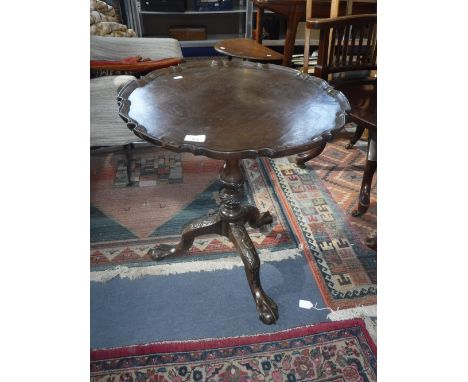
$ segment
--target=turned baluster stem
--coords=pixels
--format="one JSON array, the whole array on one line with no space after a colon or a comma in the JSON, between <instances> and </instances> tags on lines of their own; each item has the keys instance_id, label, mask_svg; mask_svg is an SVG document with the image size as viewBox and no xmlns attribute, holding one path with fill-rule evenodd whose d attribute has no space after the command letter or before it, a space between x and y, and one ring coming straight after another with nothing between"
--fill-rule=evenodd
<instances>
[{"instance_id":1,"label":"turned baluster stem","mask_svg":"<svg viewBox=\"0 0 468 382\"><path fill-rule=\"evenodd\" d=\"M220 192L221 205L219 210L222 217L228 221L233 221L239 219L243 214L241 205L242 193L242 188L245 178L242 168L240 166L240 159L229 159L226 160L222 169L221 169L219 177L224 187Z\"/></svg>"}]
</instances>

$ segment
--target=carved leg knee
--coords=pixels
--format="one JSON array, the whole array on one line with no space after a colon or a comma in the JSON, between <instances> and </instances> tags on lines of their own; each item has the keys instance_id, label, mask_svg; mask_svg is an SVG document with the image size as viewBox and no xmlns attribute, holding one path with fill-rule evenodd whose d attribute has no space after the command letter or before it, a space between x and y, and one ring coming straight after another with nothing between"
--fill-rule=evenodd
<instances>
[{"instance_id":1,"label":"carved leg knee","mask_svg":"<svg viewBox=\"0 0 468 382\"><path fill-rule=\"evenodd\" d=\"M155 248L150 249L148 253L153 260L160 260L169 257L180 255L186 252L192 245L196 237L207 234L221 234L222 230L222 222L218 213L198 218L189 223L184 225L181 238L178 244L175 246L160 245Z\"/></svg>"}]
</instances>

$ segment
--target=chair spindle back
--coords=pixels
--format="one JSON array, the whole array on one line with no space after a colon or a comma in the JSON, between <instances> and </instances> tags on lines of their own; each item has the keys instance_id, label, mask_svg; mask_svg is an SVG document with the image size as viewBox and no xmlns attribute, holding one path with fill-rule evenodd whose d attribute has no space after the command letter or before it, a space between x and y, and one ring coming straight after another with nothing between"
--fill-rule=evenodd
<instances>
[{"instance_id":1,"label":"chair spindle back","mask_svg":"<svg viewBox=\"0 0 468 382\"><path fill-rule=\"evenodd\" d=\"M345 16L327 19L309 19L306 24L307 28L320 30L317 64L314 70L314 75L326 79L328 78L328 74L333 73L364 70L377 70L377 15L373 14L366 15L357 15Z\"/></svg>"}]
</instances>

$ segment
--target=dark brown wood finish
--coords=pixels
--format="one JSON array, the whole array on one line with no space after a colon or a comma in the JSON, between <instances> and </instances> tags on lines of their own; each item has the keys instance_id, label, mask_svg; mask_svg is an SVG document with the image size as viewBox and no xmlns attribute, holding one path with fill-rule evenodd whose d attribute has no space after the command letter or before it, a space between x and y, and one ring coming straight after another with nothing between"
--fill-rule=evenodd
<instances>
[{"instance_id":1,"label":"dark brown wood finish","mask_svg":"<svg viewBox=\"0 0 468 382\"><path fill-rule=\"evenodd\" d=\"M220 41L215 46L215 50L231 57L236 57L256 61L265 61L274 62L280 59L283 66L291 66L291 59L294 52L295 43L298 24L306 19L306 0L252 0L255 6L257 7L255 40L247 39L233 39ZM282 55L270 49L262 44L263 15L265 10L268 10L286 17L286 29L284 46L284 50ZM314 0L313 17L329 17L331 0ZM376 3L356 2L353 6L353 14L376 12ZM341 15L346 14L346 2L340 1L338 13Z\"/></svg>"},{"instance_id":2,"label":"dark brown wood finish","mask_svg":"<svg viewBox=\"0 0 468 382\"><path fill-rule=\"evenodd\" d=\"M328 79L328 75L332 73L366 70L377 70L377 42L376 37L377 15L373 14L367 15L357 15L345 16L329 19L308 19L306 25L308 28L320 30L319 45L319 51L317 60L317 64L314 69L314 75L324 79ZM356 46L356 40L359 35L359 41Z\"/></svg>"},{"instance_id":3,"label":"dark brown wood finish","mask_svg":"<svg viewBox=\"0 0 468 382\"><path fill-rule=\"evenodd\" d=\"M282 64L286 66L290 66L295 43L298 23L306 20L306 0L252 0L254 5L258 8L256 36L256 41L262 43L262 18L265 9L278 14L283 15L286 19L286 31L283 55L283 60ZM312 18L326 18L330 17L330 0L314 0L312 14ZM372 3L355 1L353 4L353 14L376 13L376 4ZM346 15L346 1L340 1L338 15Z\"/></svg>"},{"instance_id":4,"label":"dark brown wood finish","mask_svg":"<svg viewBox=\"0 0 468 382\"><path fill-rule=\"evenodd\" d=\"M296 37L298 23L305 20L305 8L306 0L253 0L254 5L256 6L264 12L265 9L285 16L286 20L286 30L282 64L285 66L290 66ZM257 41L261 43L262 29L262 22L261 17L264 13L260 13L259 18L257 18L257 24L256 35Z\"/></svg>"},{"instance_id":5,"label":"dark brown wood finish","mask_svg":"<svg viewBox=\"0 0 468 382\"><path fill-rule=\"evenodd\" d=\"M368 148L367 157L362 180L360 191L358 204L358 208L352 212L352 215L356 217L363 215L368 209L370 202L370 193L372 184L373 176L377 168L377 130L373 128L368 129L369 133L368 140Z\"/></svg>"},{"instance_id":6,"label":"dark brown wood finish","mask_svg":"<svg viewBox=\"0 0 468 382\"><path fill-rule=\"evenodd\" d=\"M299 71L275 65L255 64L251 62L213 61L203 61L183 65L178 68L159 70L129 84L120 91L118 99L120 115L136 135L150 142L177 152L186 151L226 161L220 172L220 179L223 185L220 195L221 203L218 211L194 220L183 227L180 241L175 247L157 246L148 253L155 260L181 255L188 250L197 236L211 233L228 237L237 248L244 264L246 275L261 321L268 325L278 320L278 306L263 290L259 276L260 262L257 252L245 228L246 223L253 227L259 228L272 223L273 219L269 212L261 213L255 206L241 205L244 174L240 162L242 158L252 158L260 155L272 157L286 155L324 146L324 140L343 127L349 104L345 97L322 80L304 75ZM204 142L186 142L187 135L205 136Z\"/></svg>"},{"instance_id":7,"label":"dark brown wood finish","mask_svg":"<svg viewBox=\"0 0 468 382\"><path fill-rule=\"evenodd\" d=\"M252 228L259 228L272 223L273 219L269 212L261 213L255 206L241 206L242 192L242 186L244 182L244 175L238 159L227 159L220 173L220 179L224 187L220 193L221 205L219 211L194 220L184 225L181 238L178 244L172 247L162 245L150 250L149 255L155 260L160 260L169 257L183 255L192 245L195 237L207 234L216 234L228 237L238 250L244 265L248 283L258 311L260 320L266 324L272 324L278 320L278 308L276 304L263 290L259 276L260 266L260 259L244 225L248 223Z\"/></svg>"},{"instance_id":8,"label":"dark brown wood finish","mask_svg":"<svg viewBox=\"0 0 468 382\"><path fill-rule=\"evenodd\" d=\"M232 39L220 41L214 45L214 49L219 52L234 57L256 61L282 61L283 55L263 45L262 45L251 39L240 38L238 39Z\"/></svg>"},{"instance_id":9,"label":"dark brown wood finish","mask_svg":"<svg viewBox=\"0 0 468 382\"><path fill-rule=\"evenodd\" d=\"M237 61L214 60L189 63L153 72L139 80L132 81L119 92L120 115L137 136L155 144L179 152L189 152L217 159L231 159L254 158L258 156L277 157L299 153L314 148L324 139L344 125L349 104L346 98L323 80L304 74L297 70L276 65ZM205 142L193 142L185 140L186 135L205 135Z\"/></svg>"}]
</instances>

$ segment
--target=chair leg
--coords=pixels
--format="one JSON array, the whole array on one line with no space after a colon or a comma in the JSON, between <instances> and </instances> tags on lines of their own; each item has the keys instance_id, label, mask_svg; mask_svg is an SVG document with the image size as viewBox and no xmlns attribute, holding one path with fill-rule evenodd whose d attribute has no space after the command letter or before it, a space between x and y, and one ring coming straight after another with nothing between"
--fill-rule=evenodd
<instances>
[{"instance_id":1,"label":"chair leg","mask_svg":"<svg viewBox=\"0 0 468 382\"><path fill-rule=\"evenodd\" d=\"M257 43L262 44L263 32L263 21L264 9L263 7L259 7L257 8L256 27L256 34L255 39Z\"/></svg>"},{"instance_id":2,"label":"chair leg","mask_svg":"<svg viewBox=\"0 0 468 382\"><path fill-rule=\"evenodd\" d=\"M369 131L369 136L367 158L364 171L360 192L359 198L358 209L353 211L352 212L352 216L358 217L364 214L368 209L370 202L370 194L372 183L373 176L376 170L377 166L377 135L376 131Z\"/></svg>"},{"instance_id":3,"label":"chair leg","mask_svg":"<svg viewBox=\"0 0 468 382\"><path fill-rule=\"evenodd\" d=\"M133 183L131 180L132 171L131 170L132 154L132 150L134 147L133 143L128 144L124 145L125 153L126 153L127 167L127 185L125 186L131 187Z\"/></svg>"},{"instance_id":4,"label":"chair leg","mask_svg":"<svg viewBox=\"0 0 468 382\"><path fill-rule=\"evenodd\" d=\"M357 217L363 215L368 209L370 202L370 193L372 182L373 176L377 167L377 162L375 161L367 160L366 163L362 182L360 192L359 198L358 209L352 212L352 216Z\"/></svg>"},{"instance_id":5,"label":"chair leg","mask_svg":"<svg viewBox=\"0 0 468 382\"><path fill-rule=\"evenodd\" d=\"M365 129L365 128L358 125L357 125L356 129L353 135L350 140L350 143L347 144L346 149L351 149L362 136Z\"/></svg>"}]
</instances>

